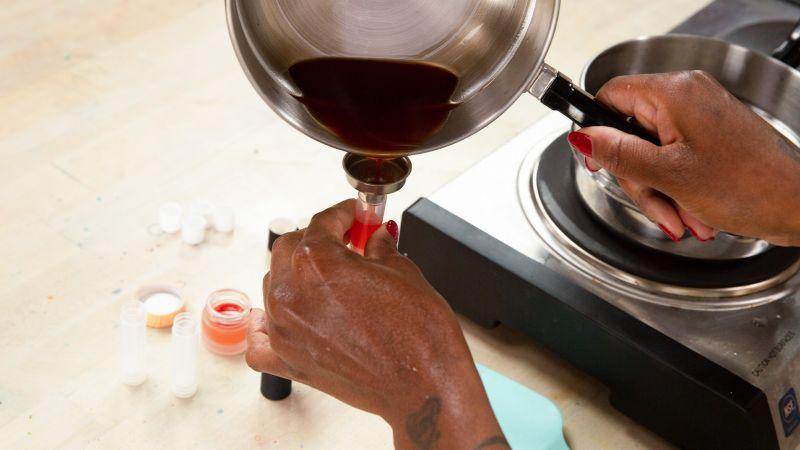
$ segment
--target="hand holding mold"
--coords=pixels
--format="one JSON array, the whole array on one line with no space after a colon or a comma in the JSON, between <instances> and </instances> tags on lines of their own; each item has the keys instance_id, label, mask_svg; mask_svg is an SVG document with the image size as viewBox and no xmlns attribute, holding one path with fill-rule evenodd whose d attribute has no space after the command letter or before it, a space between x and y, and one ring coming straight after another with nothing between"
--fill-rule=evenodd
<instances>
[{"instance_id":1,"label":"hand holding mold","mask_svg":"<svg viewBox=\"0 0 800 450\"><path fill-rule=\"evenodd\" d=\"M393 428L397 448L421 448L441 438L439 448L474 448L488 439L502 440L502 433L493 414L458 322L446 302L427 282L414 264L398 253L392 232L384 224L368 239L364 257L348 249L346 234L354 220L355 200L347 200L314 216L308 228L282 236L274 245L270 271L264 278L265 312L253 310L248 338L247 362L255 370L291 379L312 386L356 407L382 416Z\"/></svg>"}]
</instances>

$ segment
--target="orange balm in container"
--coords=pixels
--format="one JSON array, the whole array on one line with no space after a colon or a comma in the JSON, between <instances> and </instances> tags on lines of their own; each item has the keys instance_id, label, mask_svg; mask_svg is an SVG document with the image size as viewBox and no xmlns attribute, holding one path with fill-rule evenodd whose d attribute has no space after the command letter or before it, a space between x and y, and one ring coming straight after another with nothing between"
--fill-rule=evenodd
<instances>
[{"instance_id":1,"label":"orange balm in container","mask_svg":"<svg viewBox=\"0 0 800 450\"><path fill-rule=\"evenodd\" d=\"M244 352L246 348L246 336L251 307L250 301L246 294L237 290L225 289L211 293L206 303L202 317L202 335L205 346L214 353L225 355L235 355Z\"/></svg>"}]
</instances>

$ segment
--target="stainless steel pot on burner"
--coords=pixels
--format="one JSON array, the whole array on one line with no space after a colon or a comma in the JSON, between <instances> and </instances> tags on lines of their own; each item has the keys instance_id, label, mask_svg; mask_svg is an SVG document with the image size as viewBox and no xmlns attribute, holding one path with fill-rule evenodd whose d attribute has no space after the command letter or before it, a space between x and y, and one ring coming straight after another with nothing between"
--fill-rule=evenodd
<instances>
[{"instance_id":1,"label":"stainless steel pot on burner","mask_svg":"<svg viewBox=\"0 0 800 450\"><path fill-rule=\"evenodd\" d=\"M581 84L588 92L595 93L610 79L620 75L658 73L695 69L704 70L713 76L796 145L800 146L800 72L776 58L723 41L706 37L683 35L667 35L636 39L618 44L601 53L588 64L582 75ZM583 168L583 161L576 153L573 167L575 181L582 200L594 216L617 233L642 245L669 253L693 258L723 260L739 259L757 255L772 247L765 241L722 233L714 241L698 242L687 232L679 242L672 242L653 224L646 218L622 190L614 177L604 170L593 174ZM782 46L784 59L794 65L798 63L796 40L800 31L799 23L793 34L795 41L790 40Z\"/></svg>"}]
</instances>

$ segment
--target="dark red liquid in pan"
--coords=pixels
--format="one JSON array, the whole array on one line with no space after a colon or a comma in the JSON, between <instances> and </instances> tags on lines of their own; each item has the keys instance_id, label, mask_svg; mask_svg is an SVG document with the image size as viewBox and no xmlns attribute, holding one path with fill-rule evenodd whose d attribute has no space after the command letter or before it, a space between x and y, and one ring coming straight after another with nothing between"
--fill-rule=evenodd
<instances>
[{"instance_id":1,"label":"dark red liquid in pan","mask_svg":"<svg viewBox=\"0 0 800 450\"><path fill-rule=\"evenodd\" d=\"M317 121L336 135L350 147L385 156L389 153L403 154L414 150L441 128L453 108L458 106L450 101L458 83L458 77L443 67L425 63L383 60L330 57L310 59L296 63L289 68L288 74L302 93L298 98Z\"/></svg>"}]
</instances>

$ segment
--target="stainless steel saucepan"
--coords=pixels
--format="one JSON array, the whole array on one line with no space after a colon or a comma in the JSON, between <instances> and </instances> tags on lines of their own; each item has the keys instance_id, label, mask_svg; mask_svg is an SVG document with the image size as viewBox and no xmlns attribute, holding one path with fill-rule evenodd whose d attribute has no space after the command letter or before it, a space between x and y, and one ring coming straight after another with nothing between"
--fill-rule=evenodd
<instances>
[{"instance_id":1,"label":"stainless steel saucepan","mask_svg":"<svg viewBox=\"0 0 800 450\"><path fill-rule=\"evenodd\" d=\"M599 54L585 68L581 82L588 92L596 93L608 80L620 75L658 73L695 69L707 71L737 97L748 105L796 145L800 145L800 73L792 67L800 62L799 55L800 22L788 40L777 50L774 57L723 41L704 37L684 35L671 35L641 38L618 44ZM687 232L677 244L671 241L645 217L622 190L614 177L604 170L592 174L583 168L583 161L576 155L574 167L575 180L582 200L595 217L616 232L645 246L666 252L692 258L726 260L746 258L766 251L771 246L765 241L722 233L713 241L698 242ZM778 57L791 64L784 63Z\"/></svg>"},{"instance_id":2,"label":"stainless steel saucepan","mask_svg":"<svg viewBox=\"0 0 800 450\"><path fill-rule=\"evenodd\" d=\"M581 125L605 125L646 136L642 129L618 114L606 108L544 62L556 25L560 0L226 0L229 30L240 63L258 93L282 118L307 135L326 144L351 152L374 157L397 157L398 152L387 153L379 149L350 148L333 132L316 121L299 100L303 94L287 73L292 64L313 58L330 57L389 59L430 63L446 68L459 77L459 83L450 101L458 106L452 110L440 129L424 142L404 154L411 154L435 150L465 138L483 128L500 115L523 93L528 91L550 107L564 113Z\"/></svg>"}]
</instances>

